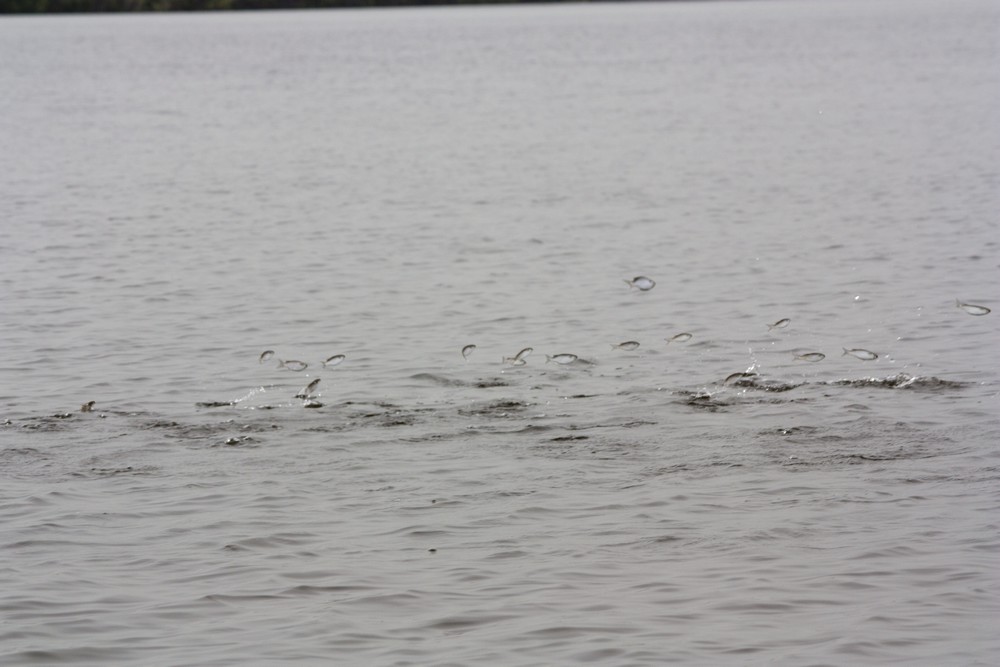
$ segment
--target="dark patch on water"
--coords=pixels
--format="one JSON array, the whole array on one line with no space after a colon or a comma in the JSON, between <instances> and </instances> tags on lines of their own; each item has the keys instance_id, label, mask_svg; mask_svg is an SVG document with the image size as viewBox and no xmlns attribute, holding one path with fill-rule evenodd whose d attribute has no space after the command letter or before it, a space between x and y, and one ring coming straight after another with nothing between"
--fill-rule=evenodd
<instances>
[{"instance_id":1,"label":"dark patch on water","mask_svg":"<svg viewBox=\"0 0 1000 667\"><path fill-rule=\"evenodd\" d=\"M467 386L467 382L458 379L450 378L446 376L430 373L418 373L410 376L410 379L428 383L440 386L452 386L456 387Z\"/></svg>"},{"instance_id":2,"label":"dark patch on water","mask_svg":"<svg viewBox=\"0 0 1000 667\"><path fill-rule=\"evenodd\" d=\"M770 392L787 392L802 386L805 382L789 382L778 380L764 378L758 375L741 378L728 383L728 387L747 389Z\"/></svg>"},{"instance_id":3,"label":"dark patch on water","mask_svg":"<svg viewBox=\"0 0 1000 667\"><path fill-rule=\"evenodd\" d=\"M599 428L635 428L650 425L654 425L658 422L646 420L634 420L627 422L618 422L602 424L582 425L571 425L566 428L569 430L585 430Z\"/></svg>"},{"instance_id":4,"label":"dark patch on water","mask_svg":"<svg viewBox=\"0 0 1000 667\"><path fill-rule=\"evenodd\" d=\"M782 393L793 390L799 387L804 383L785 382L776 380L770 380L756 378L750 382L746 387L761 391Z\"/></svg>"},{"instance_id":5,"label":"dark patch on water","mask_svg":"<svg viewBox=\"0 0 1000 667\"><path fill-rule=\"evenodd\" d=\"M792 399L748 394L741 392L736 393L721 391L711 393L703 391L680 390L674 393L680 397L679 403L689 407L708 412L714 412L725 411L734 407L753 405L777 405L795 403L808 403L814 399L802 398ZM753 387L769 393L775 392L783 393L801 386L800 384L793 385L784 383L773 385L757 386Z\"/></svg>"},{"instance_id":6,"label":"dark patch on water","mask_svg":"<svg viewBox=\"0 0 1000 667\"><path fill-rule=\"evenodd\" d=\"M509 399L501 399L499 400L478 404L465 408L459 408L458 413L465 416L502 417L523 413L529 407L528 403L522 401Z\"/></svg>"},{"instance_id":7,"label":"dark patch on water","mask_svg":"<svg viewBox=\"0 0 1000 667\"><path fill-rule=\"evenodd\" d=\"M480 378L472 385L477 388L482 388L503 387L510 386L508 382L499 378Z\"/></svg>"},{"instance_id":8,"label":"dark patch on water","mask_svg":"<svg viewBox=\"0 0 1000 667\"><path fill-rule=\"evenodd\" d=\"M67 422L73 415L72 413L63 413L65 414L26 419L19 424L20 428L33 431L46 432L53 432L67 430L73 426Z\"/></svg>"},{"instance_id":9,"label":"dark patch on water","mask_svg":"<svg viewBox=\"0 0 1000 667\"><path fill-rule=\"evenodd\" d=\"M155 467L147 466L140 467L128 466L122 467L111 467L107 468L99 467L91 467L87 472L75 472L70 474L75 477L92 477L99 478L125 475L134 476L139 476L152 474L156 469Z\"/></svg>"},{"instance_id":10,"label":"dark patch on water","mask_svg":"<svg viewBox=\"0 0 1000 667\"><path fill-rule=\"evenodd\" d=\"M205 408L210 408L229 407L237 404L233 401L209 401L207 402L196 402L195 405L196 407Z\"/></svg>"},{"instance_id":11,"label":"dark patch on water","mask_svg":"<svg viewBox=\"0 0 1000 667\"><path fill-rule=\"evenodd\" d=\"M142 427L146 429L173 429L178 428L182 425L175 421L159 420L155 420L144 423Z\"/></svg>"},{"instance_id":12,"label":"dark patch on water","mask_svg":"<svg viewBox=\"0 0 1000 667\"><path fill-rule=\"evenodd\" d=\"M389 427L408 426L413 424L416 422L416 418L412 415L404 415L388 416L388 415L384 417L379 425L382 427Z\"/></svg>"},{"instance_id":13,"label":"dark patch on water","mask_svg":"<svg viewBox=\"0 0 1000 667\"><path fill-rule=\"evenodd\" d=\"M467 381L459 379L431 373L420 373L410 376L410 379L446 387L466 387L485 388L509 386L508 382L500 378L479 378L474 381Z\"/></svg>"},{"instance_id":14,"label":"dark patch on water","mask_svg":"<svg viewBox=\"0 0 1000 667\"><path fill-rule=\"evenodd\" d=\"M358 419L364 420L367 425L373 425L381 427L392 427L407 426L415 424L418 420L416 414L411 411L406 411L399 409L394 410L371 412L357 416Z\"/></svg>"},{"instance_id":15,"label":"dark patch on water","mask_svg":"<svg viewBox=\"0 0 1000 667\"><path fill-rule=\"evenodd\" d=\"M903 373L883 378L844 379L827 382L826 384L859 388L905 389L914 391L929 392L940 392L961 389L966 387L968 383L946 380L934 377L927 377L913 376Z\"/></svg>"},{"instance_id":16,"label":"dark patch on water","mask_svg":"<svg viewBox=\"0 0 1000 667\"><path fill-rule=\"evenodd\" d=\"M462 433L465 434L475 433L498 434L526 434L541 433L557 429L558 427L552 425L540 424L529 424L525 426L513 428L504 426L482 425L467 426Z\"/></svg>"},{"instance_id":17,"label":"dark patch on water","mask_svg":"<svg viewBox=\"0 0 1000 667\"><path fill-rule=\"evenodd\" d=\"M723 410L731 405L728 401L721 400L709 394L703 393L697 393L679 392L682 396L686 394L680 404L700 410L711 412L715 412Z\"/></svg>"}]
</instances>

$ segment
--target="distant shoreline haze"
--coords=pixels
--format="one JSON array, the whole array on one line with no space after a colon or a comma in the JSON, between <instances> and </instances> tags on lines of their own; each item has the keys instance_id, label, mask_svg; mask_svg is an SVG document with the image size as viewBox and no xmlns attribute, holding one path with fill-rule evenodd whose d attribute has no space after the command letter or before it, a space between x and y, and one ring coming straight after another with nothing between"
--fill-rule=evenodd
<instances>
[{"instance_id":1,"label":"distant shoreline haze","mask_svg":"<svg viewBox=\"0 0 1000 667\"><path fill-rule=\"evenodd\" d=\"M382 7L495 4L542 4L542 0L315 0L0 0L0 14L47 13L156 12L181 11L270 10ZM544 2L586 2L589 0L544 0ZM602 0L606 2L631 2L636 0Z\"/></svg>"}]
</instances>

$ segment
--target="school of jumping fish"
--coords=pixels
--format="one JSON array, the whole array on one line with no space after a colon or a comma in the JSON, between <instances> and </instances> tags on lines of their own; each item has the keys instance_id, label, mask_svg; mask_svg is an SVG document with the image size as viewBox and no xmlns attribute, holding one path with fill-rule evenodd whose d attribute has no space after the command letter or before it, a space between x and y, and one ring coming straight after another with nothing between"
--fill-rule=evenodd
<instances>
[{"instance_id":1,"label":"school of jumping fish","mask_svg":"<svg viewBox=\"0 0 1000 667\"><path fill-rule=\"evenodd\" d=\"M275 351L269 349L259 354L258 363L263 364L273 358L277 359L277 368L297 372L305 371L309 366L307 361L275 358ZM322 379L316 377L293 397L302 399L304 408L321 408L316 391ZM572 353L563 352L550 355L546 354L546 363L554 362L559 365L584 364L592 363ZM527 365L527 359L534 351L532 347L524 347L514 355L501 357L501 363L516 367ZM872 361L879 358L878 353L862 348L843 348L842 356L851 356L862 361ZM991 309L985 306L963 302L956 298L956 307L973 316L983 316L991 313ZM644 292L652 289L657 284L654 280L645 276L638 276L624 281L628 286ZM753 370L733 373L724 379L723 385L732 385L755 378L759 375ZM811 351L792 355L794 360L815 363L823 361L827 354L819 351ZM341 365L347 358L346 354L334 354L321 362L322 368L331 368ZM640 347L639 341L629 340L611 344L612 350L633 351ZM664 339L667 344L688 342L695 336L689 332L681 332ZM788 328L792 318L783 318L766 325L768 331ZM461 350L461 355L466 362L477 349L476 344L467 344ZM93 412L96 401L91 400L81 405L80 412Z\"/></svg>"}]
</instances>

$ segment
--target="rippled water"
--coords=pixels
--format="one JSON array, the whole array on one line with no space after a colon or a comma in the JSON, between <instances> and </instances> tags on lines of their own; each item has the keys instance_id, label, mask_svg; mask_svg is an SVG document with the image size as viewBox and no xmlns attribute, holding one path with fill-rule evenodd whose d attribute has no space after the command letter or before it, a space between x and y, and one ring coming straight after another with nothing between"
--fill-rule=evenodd
<instances>
[{"instance_id":1,"label":"rippled water","mask_svg":"<svg viewBox=\"0 0 1000 667\"><path fill-rule=\"evenodd\" d=\"M998 305L1000 165L998 6L991 2L744 2L276 13L6 18L0 21L0 230L3 359L0 366L0 663L50 664L681 665L992 665L999 657L1000 383ZM525 346L535 348L523 367L500 364ZM995 309L983 317L956 309L955 299ZM642 274L658 283L645 293L623 282ZM311 408L293 396L319 377ZM843 355L843 347L876 351L874 362ZM580 355L573 365L544 362L557 352ZM301 373L277 367L277 359L307 361ZM340 352L347 361L325 369L320 361ZM827 355L815 364L794 357L811 351Z\"/></svg>"}]
</instances>

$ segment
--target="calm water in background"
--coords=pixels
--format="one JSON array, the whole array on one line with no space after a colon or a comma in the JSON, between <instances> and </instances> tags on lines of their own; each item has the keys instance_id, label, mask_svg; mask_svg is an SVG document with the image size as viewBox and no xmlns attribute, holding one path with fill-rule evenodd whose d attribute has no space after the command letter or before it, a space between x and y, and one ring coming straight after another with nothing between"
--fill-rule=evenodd
<instances>
[{"instance_id":1,"label":"calm water in background","mask_svg":"<svg viewBox=\"0 0 1000 667\"><path fill-rule=\"evenodd\" d=\"M982 2L743 2L147 16L8 17L0 20L0 340L0 661L5 665L487 664L992 665L999 659L1000 335L998 296L1000 181L1000 5ZM264 349L311 364L299 374L257 360ZM321 407L307 410L293 394L318 377ZM544 354L574 352L590 363L546 365ZM658 282L649 293L628 288L622 280L645 274ZM499 363L526 345L536 349L522 368ZM955 307L955 298L995 308L976 318ZM844 346L876 350L876 362L840 356ZM759 377L726 387L726 375L754 368ZM808 350L827 354L819 364L793 360ZM325 370L319 362L339 352L347 362ZM663 341L682 330L695 334L686 344ZM611 347L630 338L642 342L632 353ZM479 346L466 363L458 351L468 342Z\"/></svg>"}]
</instances>

